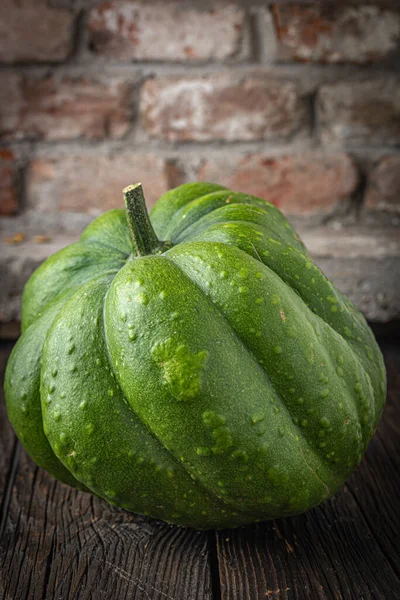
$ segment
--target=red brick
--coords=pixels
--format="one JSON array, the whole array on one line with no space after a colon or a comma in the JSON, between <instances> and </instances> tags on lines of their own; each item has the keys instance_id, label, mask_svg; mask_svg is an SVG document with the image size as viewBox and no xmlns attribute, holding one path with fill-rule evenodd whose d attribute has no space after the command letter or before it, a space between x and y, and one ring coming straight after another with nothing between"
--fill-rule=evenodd
<instances>
[{"instance_id":1,"label":"red brick","mask_svg":"<svg viewBox=\"0 0 400 600\"><path fill-rule=\"evenodd\" d=\"M231 73L219 73L206 76L180 78L176 76L147 80L143 87L140 105L141 124L151 136L171 140L192 140L196 141L217 140L252 140L289 138L300 129L307 126L307 108L294 83L270 78L260 73L246 75Z\"/></svg>"},{"instance_id":2,"label":"red brick","mask_svg":"<svg viewBox=\"0 0 400 600\"><path fill-rule=\"evenodd\" d=\"M38 211L47 212L66 211L98 214L109 209L123 206L122 189L128 185L139 181L142 182L147 203L150 207L169 187L169 162L154 155L139 155L127 150L112 154L92 153L71 153L65 156L36 159L29 165L27 183L28 205Z\"/></svg>"},{"instance_id":3,"label":"red brick","mask_svg":"<svg viewBox=\"0 0 400 600\"><path fill-rule=\"evenodd\" d=\"M348 62L361 64L377 62L387 57L398 48L400 40L400 13L382 9L377 6L348 6L320 3L322 4L273 6L273 10L276 26L279 50L279 59L284 60L307 61L327 63L341 63Z\"/></svg>"},{"instance_id":4,"label":"red brick","mask_svg":"<svg viewBox=\"0 0 400 600\"><path fill-rule=\"evenodd\" d=\"M48 77L40 79L32 77L22 77L13 73L3 73L0 77L0 104L1 108L0 125L0 137L7 139L70 139L79 137L98 138L109 136L116 138L121 137L127 132L131 124L130 89L128 85L110 79L106 83L91 79L66 77L59 79Z\"/></svg>"},{"instance_id":5,"label":"red brick","mask_svg":"<svg viewBox=\"0 0 400 600\"><path fill-rule=\"evenodd\" d=\"M73 24L74 18L73 13L63 8L54 8L45 0L1 0L0 7L0 62L12 63L19 62L55 62L62 61L70 55L73 45Z\"/></svg>"},{"instance_id":6,"label":"red brick","mask_svg":"<svg viewBox=\"0 0 400 600\"><path fill-rule=\"evenodd\" d=\"M400 212L400 155L391 155L383 158L377 165L372 172L370 176L366 194L366 208L373 210L386 210L392 212Z\"/></svg>"},{"instance_id":7,"label":"red brick","mask_svg":"<svg viewBox=\"0 0 400 600\"><path fill-rule=\"evenodd\" d=\"M336 84L323 86L320 91L317 103L317 113L322 140L328 143L335 142L347 143L351 145L376 145L397 146L400 141L400 78L388 76L384 78L356 82L349 81Z\"/></svg>"},{"instance_id":8,"label":"red brick","mask_svg":"<svg viewBox=\"0 0 400 600\"><path fill-rule=\"evenodd\" d=\"M135 60L186 61L220 60L233 57L239 52L245 24L244 11L235 5L217 5L211 10L196 10L174 3L170 4L152 3L142 4L128 0L102 2L91 10L88 24L90 35L90 46L95 52L119 59Z\"/></svg>"},{"instance_id":9,"label":"red brick","mask_svg":"<svg viewBox=\"0 0 400 600\"><path fill-rule=\"evenodd\" d=\"M215 159L206 159L200 168L198 174L199 179L218 183L236 191L242 191L265 199L279 207L286 214L310 215L330 212L340 202L348 198L356 189L358 182L358 174L353 162L347 154L324 155L310 152L299 154L275 157L262 154L250 154L243 156Z\"/></svg>"},{"instance_id":10,"label":"red brick","mask_svg":"<svg viewBox=\"0 0 400 600\"><path fill-rule=\"evenodd\" d=\"M2 216L15 214L18 209L18 204L17 185L16 181L17 175L17 171L13 153L8 150L0 150L0 215Z\"/></svg>"}]
</instances>

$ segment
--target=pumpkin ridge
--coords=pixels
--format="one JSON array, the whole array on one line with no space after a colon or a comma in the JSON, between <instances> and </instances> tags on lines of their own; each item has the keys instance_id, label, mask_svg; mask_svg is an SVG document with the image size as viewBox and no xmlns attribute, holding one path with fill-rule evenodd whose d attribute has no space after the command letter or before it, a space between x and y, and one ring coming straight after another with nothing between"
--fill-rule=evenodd
<instances>
[{"instance_id":1,"label":"pumpkin ridge","mask_svg":"<svg viewBox=\"0 0 400 600\"><path fill-rule=\"evenodd\" d=\"M115 257L102 261L93 253L91 249L103 250L103 245L94 239L89 245L87 241L78 241L61 249L46 259L34 272L29 279L24 289L22 300L22 330L25 331L38 315L43 313L48 304L56 298L69 287L77 287L99 276L99 272L105 275L118 272L124 262L120 250L117 264ZM47 278L47 271L53 270L56 266L58 281L55 290L46 288L43 283ZM84 263L75 262L80 250L87 253L84 257ZM79 279L80 273L85 273L86 268L88 272L85 277ZM78 277L78 282L71 281L77 273Z\"/></svg>"},{"instance_id":2,"label":"pumpkin ridge","mask_svg":"<svg viewBox=\"0 0 400 600\"><path fill-rule=\"evenodd\" d=\"M78 284L69 289L75 289L73 292L71 297L80 291L80 288L91 282L92 282L101 277L114 274L115 276L118 272L118 270L111 269L113 270L104 271L100 276L96 276L83 280ZM37 314L34 321L32 321L24 331L23 334L29 327L35 323L37 319L44 315L47 310L51 305L54 302L61 298L65 292L60 292L60 294L54 298L51 299L43 308L40 313Z\"/></svg>"},{"instance_id":3,"label":"pumpkin ridge","mask_svg":"<svg viewBox=\"0 0 400 600\"><path fill-rule=\"evenodd\" d=\"M264 234L266 231L266 229L263 225L249 221L243 220L231 220L227 219L226 221L220 221L215 223L211 223L204 225L197 231L192 231L187 234L189 236L193 234L197 236L202 234L210 228L215 227L219 227L229 225L245 225L253 228L262 230ZM176 243L184 243L192 241L184 238L187 236L183 236L183 238L176 241ZM276 238L287 244L287 240L283 238L275 231ZM221 209L226 207L220 207L216 209L215 208L215 212ZM237 205L244 206L252 206L250 205L242 205L238 202ZM199 221L193 224L194 227L195 225L202 220L200 218ZM301 252L296 246L292 247ZM304 253L303 251L303 256L308 256ZM195 241L201 241L199 240L192 240ZM230 205L234 207L234 204ZM209 215L204 215L205 217Z\"/></svg>"},{"instance_id":4,"label":"pumpkin ridge","mask_svg":"<svg viewBox=\"0 0 400 600\"><path fill-rule=\"evenodd\" d=\"M299 292L299 297L312 316L315 317L325 325L329 327L334 333L338 335L350 351L354 359L358 364L368 382L372 392L374 413L376 418L376 413L378 405L377 398L376 399L377 391L374 387L370 375L366 369L363 361L359 355L357 346L350 338L349 340L344 337L341 331L336 328L319 314L312 311ZM279 273L274 270L272 265L267 265L261 260L262 263L273 271L281 280L284 284L288 285L282 278ZM360 417L360 409L357 403L355 403L359 423L361 422ZM347 381L346 380L345 384L349 392L352 392Z\"/></svg>"},{"instance_id":5,"label":"pumpkin ridge","mask_svg":"<svg viewBox=\"0 0 400 600\"><path fill-rule=\"evenodd\" d=\"M189 211L189 213L194 204L204 199L217 200L221 197L221 198L233 196L235 193L230 190L226 189L227 190L220 190L212 192L208 194L203 195L193 199L189 202L180 208L173 216L173 220L179 220L186 211ZM209 214L222 207L218 206L211 209L201 217L188 225L185 224L184 229L178 233L178 237L187 229L198 222L204 217ZM171 239L177 234L174 234L174 229L177 229L181 223L177 223L173 228L169 230L169 235ZM239 204L238 202L234 202L231 204Z\"/></svg>"},{"instance_id":6,"label":"pumpkin ridge","mask_svg":"<svg viewBox=\"0 0 400 600\"><path fill-rule=\"evenodd\" d=\"M105 324L105 306L106 300L110 287L109 287L104 297L103 303L102 320L102 332L106 350L107 358L110 369L114 374L118 387L125 402L129 409L143 427L156 441L158 445L167 455L171 457L174 462L184 471L186 475L196 482L197 485L213 498L213 500L223 506L226 506L234 509L241 514L246 516L251 515L258 515L258 511L243 511L233 502L229 502L226 498L219 497L215 494L214 490L210 489L202 480L195 476L187 469L179 458L171 451L167 449L150 427L137 413L127 399L122 389L117 373L116 373L111 359ZM165 259L165 254L163 256Z\"/></svg>"},{"instance_id":7,"label":"pumpkin ridge","mask_svg":"<svg viewBox=\"0 0 400 600\"><path fill-rule=\"evenodd\" d=\"M168 451L148 426L137 414L127 400L122 391L117 376L112 382L121 392L121 401L124 405L135 418L145 432L149 434L161 451L172 460L174 464L178 463L183 474L192 481L191 476L176 457ZM202 498L207 493L209 500L215 506L234 510L248 522L257 518L258 514L251 511L245 512L226 502L219 498L200 481L196 479L199 494ZM101 490L93 490L90 482L86 482L85 477L73 472L69 467L69 459L62 460L54 451L49 439L48 442L61 466L66 469L72 478L76 480L77 485L74 486L104 498L108 501L110 501L104 488ZM105 293L102 300L102 309L100 313L102 316L99 323L104 342L105 357L110 368L110 372L114 372L112 364L110 360L104 324L104 306L106 295ZM68 309L67 305L71 302L75 302L83 290L78 290L72 295L60 310L53 321L55 321L63 310ZM92 285L95 281L90 281L82 287L85 288ZM168 521L168 517L165 514L158 517ZM97 280L107 279L101 275L95 279ZM112 282L113 281L109 279L107 293ZM52 324L46 335L46 339L52 328ZM41 371L41 378L45 375ZM173 518L171 523L175 523Z\"/></svg>"},{"instance_id":8,"label":"pumpkin ridge","mask_svg":"<svg viewBox=\"0 0 400 600\"><path fill-rule=\"evenodd\" d=\"M233 333L236 338L245 349L255 364L258 370L262 372L264 376L270 384L274 392L275 396L279 399L280 407L291 417L290 411L286 404L282 399L280 394L276 389L275 385L268 373L260 363L257 358L247 344L236 331L226 316L222 311L205 293L201 286L186 273L181 267L179 263L167 257L168 252L162 256L171 262L180 269L183 275L189 279L201 291L207 302L209 302L221 316ZM305 431L299 428L293 424L293 429L300 434L302 438L320 465L326 465L331 466L327 460L328 459L322 459L305 434ZM308 468L323 485L326 489L330 490L329 485L320 478L308 464L303 454L304 463L305 462ZM290 435L294 438L293 431L289 431Z\"/></svg>"},{"instance_id":9,"label":"pumpkin ridge","mask_svg":"<svg viewBox=\"0 0 400 600\"><path fill-rule=\"evenodd\" d=\"M315 317L325 325L329 327L334 333L338 335L350 351L354 359L358 364L366 378L372 391L374 406L374 412L376 412L377 406L376 391L372 383L371 377L365 367L364 363L359 354L356 343L351 340L353 339L346 339L340 330L336 328L318 313L312 311L299 291L298 295L305 307L313 317ZM261 258L260 262L272 270L281 280L285 285L289 285L284 280L279 273L276 272L272 265L267 265ZM360 421L360 409L357 403L355 404L359 423ZM320 301L320 303L323 308L324 316L326 317L325 305ZM345 383L350 393L351 391L347 382ZM344 304L344 309L348 312L348 307ZM300 252L297 248L294 247L295 251ZM290 274L290 278L293 279L293 278Z\"/></svg>"},{"instance_id":10,"label":"pumpkin ridge","mask_svg":"<svg viewBox=\"0 0 400 600\"><path fill-rule=\"evenodd\" d=\"M278 213L278 209L270 203L259 198L240 192L236 192L228 190L229 193L225 192L223 196L227 196L226 201L220 205L212 206L203 214L188 224L185 223L183 229L179 230L179 222L172 231L176 235L178 240L188 229L194 228L205 218L213 214L217 211L231 207L236 207L240 206L250 208L257 209L264 214L268 215L270 211L276 212L274 214L282 219L282 215ZM174 216L174 220L182 219L185 211L188 211L185 216L189 216L191 209L199 208L195 205L204 200L208 200L212 201L216 194L220 195L223 192L215 192L200 197L193 200L179 210ZM218 200L218 195L215 199ZM179 232L176 234L176 229Z\"/></svg>"},{"instance_id":11,"label":"pumpkin ridge","mask_svg":"<svg viewBox=\"0 0 400 600\"><path fill-rule=\"evenodd\" d=\"M341 331L336 328L319 314L311 310L299 292L298 296L301 300L306 308L310 311L311 314L327 326L340 337L344 344L348 347L357 363L358 363L370 386L372 391L374 403L374 412L376 412L378 404L376 396L377 392L373 386L370 374L366 369L363 361L358 352L357 344L351 339L346 339L343 335ZM272 270L281 280L286 285L288 285L279 274L275 270L272 265L267 265L261 260L260 262ZM359 409L356 403L357 412L359 416ZM348 387L348 383L346 381L346 387ZM324 307L324 312L326 317L325 309ZM345 305L345 310L348 310ZM321 304L323 306L322 301Z\"/></svg>"},{"instance_id":12,"label":"pumpkin ridge","mask_svg":"<svg viewBox=\"0 0 400 600\"><path fill-rule=\"evenodd\" d=\"M200 218L186 227L180 231L175 239L175 243L179 243L188 235L190 236L192 232L190 230L193 228L196 234L200 233L207 228L207 224L204 226L202 223L203 220L226 208L228 205L223 205L214 208L200 217ZM233 202L229 204L229 207L233 207L238 206L249 208L254 208L254 205L245 203ZM231 223L238 223L245 222L248 224L252 223L247 221L242 220L242 221L227 220L214 223L220 225ZM264 214L268 214L267 213L260 208L260 212L261 210ZM200 228L197 231L197 226Z\"/></svg>"},{"instance_id":13,"label":"pumpkin ridge","mask_svg":"<svg viewBox=\"0 0 400 600\"><path fill-rule=\"evenodd\" d=\"M190 182L182 185L170 190L161 196L153 207L150 214L151 221L155 220L157 222L153 226L159 239L167 239L168 224L174 220L177 213L181 208L187 205L191 202L216 191L220 191L229 190L223 186L207 182ZM162 214L168 207L168 203L175 202L178 206L174 206L170 214ZM206 193L202 192L198 193L194 188L208 188ZM190 200L186 200L184 196L189 194ZM194 196L190 193L193 188L195 194ZM160 221L159 213L161 213L162 218Z\"/></svg>"},{"instance_id":14,"label":"pumpkin ridge","mask_svg":"<svg viewBox=\"0 0 400 600\"><path fill-rule=\"evenodd\" d=\"M312 311L310 312L318 318L340 336L352 353L362 369L371 386L373 393L375 417L379 404L379 399L378 397L379 391L375 389L370 375L366 368L365 362L359 352L358 346L356 340L346 339L343 335L341 331L337 329L319 314ZM238 224L244 224L249 227L264 230L266 229L263 225L241 220L235 221L222 221L204 226L195 232L196 237L199 236L210 227L219 227L229 223ZM272 264L266 264L260 256L259 262L272 270L281 280L285 285L289 285L274 268ZM294 251L298 252L303 256L307 257L307 254L295 246L293 246ZM189 240L181 239L178 243L193 243L201 240ZM300 291L298 291L298 296L308 309L310 310ZM250 254L238 247L234 246L249 256ZM326 318L325 306L320 300ZM344 304L345 311L348 311L348 307ZM192 225L196 225L200 220ZM210 240L205 240L206 244ZM226 245L231 245L220 241ZM189 232L189 235L194 232ZM296 281L293 282L298 285Z\"/></svg>"},{"instance_id":15,"label":"pumpkin ridge","mask_svg":"<svg viewBox=\"0 0 400 600\"><path fill-rule=\"evenodd\" d=\"M358 363L370 385L373 395L375 412L377 408L376 391L372 383L371 376L365 368L364 364L359 355L356 343L351 340L353 339L346 339L341 332L319 314L312 311L300 294L298 296L306 308L314 318L315 317L327 326L340 337L344 344L348 347L357 363ZM285 285L288 285L283 279L280 274L276 272L272 265L266 265L261 258L260 262L267 267L277 275ZM357 412L359 415L359 410L356 403ZM347 381L345 386L348 387ZM294 278L290 276L292 280ZM321 304L323 306L322 301Z\"/></svg>"},{"instance_id":16,"label":"pumpkin ridge","mask_svg":"<svg viewBox=\"0 0 400 600\"><path fill-rule=\"evenodd\" d=\"M7 396L7 409L9 417L16 431L20 432L21 425L18 416L15 412L14 407L15 401L11 386L11 369L14 370L18 360L18 352L29 344L32 331L35 335L34 343L38 344L39 352L37 359L39 365L36 382L34 380L35 394L31 395L37 399L33 403L40 412L39 427L43 436L43 442L49 447L46 448L42 446L39 451L30 447L25 438L23 443L29 456L40 466L45 469L53 476L68 484L83 489L87 489L80 483L60 460L54 452L44 431L43 424L43 413L41 405L40 389L41 371L41 367L40 363L43 352L44 341L53 322L72 296L65 292L65 304L61 304L63 294L51 302L52 306L47 307L50 310L54 309L55 314L50 316L51 321L41 343L36 331L32 330L28 333L29 327L22 335L20 339L14 347L9 360L5 377L5 387L8 391ZM17 403L18 409L22 418L26 418L26 415L32 417L29 406L30 398L26 391L24 391L28 405L28 410L27 414L23 408L21 400ZM49 319L49 315L42 314L30 325L38 327ZM31 371L28 378L24 378L21 383L29 388L29 379L35 374ZM47 464L43 459L43 454L50 452L50 456L47 456ZM33 353L30 351L30 359Z\"/></svg>"},{"instance_id":17,"label":"pumpkin ridge","mask_svg":"<svg viewBox=\"0 0 400 600\"><path fill-rule=\"evenodd\" d=\"M178 261L172 261L202 292L205 296L220 313L239 340L244 346L254 360L268 378L273 388L276 395L284 406L285 410L291 415L290 411L276 390L273 382L269 374L259 363L257 358L247 344L237 332L223 312L205 293L202 287L184 271ZM310 313L311 318L315 317L332 331L334 335L338 335L348 348L351 353L354 360L362 371L365 376L370 388L372 392L374 413L376 409L375 391L369 375L365 370L364 366L352 346L346 343L347 341L328 323L318 315L314 313L302 298L301 299L305 310ZM296 428L305 440L313 453L320 459L319 455L317 454L318 450L308 438L304 429ZM275 274L286 287L291 289L273 269L262 262L260 263ZM358 423L361 424L360 407L355 403L356 414ZM258 261L248 254L239 248L225 244L226 246L235 248L235 250L245 254L249 258ZM346 380L346 389L350 397L353 392ZM189 244L209 244L210 242L186 242ZM173 248L168 253L170 256L169 261L173 257ZM324 458L322 462L329 465L330 463ZM330 356L327 355L332 367L333 364ZM164 258L169 258L165 254ZM212 242L215 246L216 242Z\"/></svg>"},{"instance_id":18,"label":"pumpkin ridge","mask_svg":"<svg viewBox=\"0 0 400 600\"><path fill-rule=\"evenodd\" d=\"M222 487L214 476L212 467L213 463L220 474L220 482L224 477L224 472L219 470L223 467L219 455L225 453L225 442L229 442L227 448L231 448L231 442L224 437L227 430L230 437L229 427L233 427L232 432L236 437L232 449L244 450L243 454L246 463L247 456L254 457L254 464L249 462L248 468L250 474L257 468L262 470L260 477L264 485L259 489L259 493L270 494L273 486L278 485L284 488L287 484L284 463L280 464L281 458L277 451L280 437L279 425L283 422L291 429L291 419L288 412L282 410L280 421L274 421L272 402L265 404L263 397L271 398L275 395L271 387L267 385L267 381L265 376L236 335L221 316L212 302L206 300L205 296L194 282L182 272L179 266L159 255L155 257L145 257L137 262L138 268L129 269L119 275L119 281L116 280L110 290L108 297L106 315L106 329L109 336L109 346L113 362L117 361L130 360L131 369L125 374L121 362L121 368L117 365L116 371L120 371L122 387L130 394L141 390L135 384L135 380L150 385L161 385L161 375L159 371L150 372L152 362L148 351L149 345L162 340L159 329L157 336L143 337L145 341L141 342L144 354L137 355L138 361L133 354L132 347L124 333L124 328L120 324L121 317L127 314L127 318L142 326L147 322L146 311L151 309L143 306L141 302L138 303L137 313L129 311L130 304L129 297L131 293L129 285L134 280L143 278L141 284L145 285L146 271L149 275L148 283L150 287L145 288L150 298L157 298L164 282L168 280L171 284L172 273L176 272L175 284L171 290L172 297L176 299L181 295L179 291L181 287L187 292L191 290L194 297L198 298L198 307L205 319L207 312L211 318L213 312L216 327L220 332L224 331L232 351L232 361L240 368L238 360L244 361L256 378L258 393L254 388L249 392L251 400L250 406L254 405L253 414L258 410L265 410L267 415L271 415L271 420L265 422L266 427L272 426L274 445L265 461L263 457L268 440L264 433L257 433L258 427L252 427L256 422L249 421L251 416L245 408L247 395L244 389L237 387L242 383L235 377L237 384L235 389L229 382L233 379L225 375L226 385L218 383L217 373L214 368L213 373L214 382L212 387L204 390L206 402L201 402L201 408L193 407L194 414L204 422L205 426L201 425L201 431L194 431L194 442L186 445L191 447L187 451L182 444L182 439L170 432L165 434L164 420L156 417L155 424L156 434L175 451L181 452L190 469L196 469L206 468L204 475L207 479L207 485L212 485L218 495L219 491L216 486ZM248 498L252 511L258 511L258 516L262 516L265 510L263 502L271 502L258 496L248 496L249 488L257 487L257 482L247 484L237 467L241 466L237 461L242 453L240 452L229 461L229 470L235 472L236 486L229 484L229 501L240 506ZM129 396L138 412L144 415L144 420L150 419L150 424L156 406L158 416L165 402L165 419L175 420L177 413L174 408L170 411L171 402L167 401L172 397L162 394L161 388L155 387L160 390L163 400L156 399L148 406L143 397ZM229 396L225 395L216 397L218 391L225 389L229 390L234 394L236 389L240 395L239 401L241 398L240 411L250 426L246 435L246 441L242 443L241 438L242 426L235 418L235 403L229 403ZM308 493L312 496L312 506L320 503L326 496L326 487L322 486L321 481L313 477L308 472L308 480L311 488ZM209 442L211 433L213 438L221 441L221 448L224 452L211 452L212 460L209 468L201 457L207 455L197 451L196 446L201 446L200 451L204 448L211 451ZM320 472L321 459L309 451L306 441L300 438L296 442L300 441L310 465ZM300 467L304 462L303 458L295 450L289 435L283 442L283 447ZM333 489L336 484L333 471L323 465L322 478L328 482L328 486ZM226 415L228 426L221 429L221 436L214 436L209 428L214 429L224 424L224 417L220 415ZM132 376L135 370L140 367L140 356L146 357L144 371L137 377ZM203 340L195 344L196 352L204 348L210 349L210 336L204 347L202 344ZM224 353L221 346L215 346L220 349L214 356L220 357L224 361ZM168 278L157 283L157 274L168 276ZM191 311L188 307L189 312L181 313L181 317L187 321ZM174 304L170 304L165 309L168 314L174 309ZM209 410L212 418L218 419L207 424L205 419L209 419ZM142 264L146 261L152 261L153 267ZM186 331L186 335L193 329L193 323ZM188 422L186 426L189 433L192 425ZM164 269L159 263L161 262L165 263ZM119 298L121 303L114 304ZM249 376L244 376L247 383ZM217 399L213 406L213 398ZM221 367L228 363L222 362ZM248 481L254 481L252 476ZM116 313L115 306L119 306ZM279 471L280 466L284 471ZM289 500L289 495L284 496ZM179 280L179 288L176 287ZM165 334L165 328L161 329ZM125 359L123 356L126 349ZM191 338L186 338L189 342ZM181 412L179 407L177 412ZM213 411L218 411L215 415ZM258 467L254 466L258 462Z\"/></svg>"},{"instance_id":19,"label":"pumpkin ridge","mask_svg":"<svg viewBox=\"0 0 400 600\"><path fill-rule=\"evenodd\" d=\"M354 355L360 363L367 377L371 381L371 385L375 396L375 390L373 385L371 379L370 375L364 366L364 361L361 355L358 354L359 349L358 348L357 341L352 339L353 338L346 339L341 331L335 327L319 314L315 312L311 311L313 315L320 319L322 321L338 334L346 344L352 351ZM284 284L286 283L283 279L280 274L276 272L272 265L267 265L260 257L260 262L274 271L277 276L280 277ZM299 297L308 308L307 304L301 295L300 296L300 290L298 293ZM296 285L296 281L291 274L287 276L294 281L292 282ZM326 317L325 307L321 300L320 303L324 310L324 316ZM348 306L344 303L344 309L349 312ZM297 248L293 247L295 252L299 252ZM323 274L321 270L317 267L319 271Z\"/></svg>"},{"instance_id":20,"label":"pumpkin ridge","mask_svg":"<svg viewBox=\"0 0 400 600\"><path fill-rule=\"evenodd\" d=\"M31 324L34 324L39 318L43 317L48 307L54 302L61 299L64 293L66 296L66 300L59 308L45 334L41 349L41 358L43 355L43 351L53 326L61 313L68 304L75 299L76 296L80 296L84 287L99 280L104 279L113 274L115 275L118 271L111 271L109 272L104 272L77 285L72 293L68 295L68 292L63 292L46 306L42 313L39 314L37 319ZM70 474L77 482L81 487L82 485L86 492L86 487L92 493L94 493L87 484L83 483L77 476L73 474L66 464L62 461L55 452L45 432L45 436L55 456L60 463ZM39 376L39 385L40 389L39 394L39 401L42 405L41 391L43 368L41 364ZM41 405L42 426L44 430L43 413L43 409ZM113 278L110 277L110 285Z\"/></svg>"}]
</instances>

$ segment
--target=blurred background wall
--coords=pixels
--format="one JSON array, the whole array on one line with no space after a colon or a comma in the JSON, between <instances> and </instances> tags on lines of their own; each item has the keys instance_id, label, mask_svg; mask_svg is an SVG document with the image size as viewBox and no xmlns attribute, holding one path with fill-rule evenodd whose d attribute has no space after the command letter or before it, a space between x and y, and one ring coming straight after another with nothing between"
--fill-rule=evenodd
<instances>
[{"instance_id":1,"label":"blurred background wall","mask_svg":"<svg viewBox=\"0 0 400 600\"><path fill-rule=\"evenodd\" d=\"M142 181L149 206L168 188L193 179L211 180L271 200L292 220L323 270L357 303L371 321L384 322L400 315L400 5L393 1L316 3L216 2L110 0L105 2L65 0L2 0L0 10L0 335L7 338L17 335L22 286L30 273L48 254L75 240L83 227L101 211L122 206L121 188L136 181Z\"/></svg>"}]
</instances>

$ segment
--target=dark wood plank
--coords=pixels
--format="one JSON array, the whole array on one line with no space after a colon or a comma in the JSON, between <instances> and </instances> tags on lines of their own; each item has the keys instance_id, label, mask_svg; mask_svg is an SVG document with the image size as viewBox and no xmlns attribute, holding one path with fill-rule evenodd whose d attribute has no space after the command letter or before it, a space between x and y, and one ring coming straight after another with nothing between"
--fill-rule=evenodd
<instances>
[{"instance_id":1,"label":"dark wood plank","mask_svg":"<svg viewBox=\"0 0 400 600\"><path fill-rule=\"evenodd\" d=\"M74 491L52 480L41 469L32 469L32 463L23 455L10 510L10 519L14 526L5 532L2 542L1 571L0 580L4 582L3 597L8 598L86 599L90 600L135 598L139 599L176 600L183 598L197 599L210 598L210 582L206 535L169 526L159 522L135 516L113 508L89 495Z\"/></svg>"},{"instance_id":2,"label":"dark wood plank","mask_svg":"<svg viewBox=\"0 0 400 600\"><path fill-rule=\"evenodd\" d=\"M69 600L122 600L126 599L145 600L207 600L212 598L209 544L209 534L169 526L160 522L131 514L111 507L107 503L88 494L78 492L56 481L32 463L23 450L18 462L18 452L14 452L14 467L11 469L14 436L5 416L5 408L1 406L0 473L5 473L3 480L3 531L0 540L0 598L10 600L26 599Z\"/></svg>"},{"instance_id":3,"label":"dark wood plank","mask_svg":"<svg viewBox=\"0 0 400 600\"><path fill-rule=\"evenodd\" d=\"M385 341L384 351L388 374L388 403L378 433L372 441L362 464L342 491L326 504L298 517L217 533L216 538L222 600L279 598L287 600L332 599L384 600L400 598L400 351L395 346Z\"/></svg>"}]
</instances>

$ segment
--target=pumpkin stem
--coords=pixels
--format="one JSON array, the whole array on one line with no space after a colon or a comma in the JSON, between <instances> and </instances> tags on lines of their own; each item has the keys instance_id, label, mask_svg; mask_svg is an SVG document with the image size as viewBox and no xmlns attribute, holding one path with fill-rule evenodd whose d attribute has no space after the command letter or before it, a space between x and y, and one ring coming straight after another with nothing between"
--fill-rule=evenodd
<instances>
[{"instance_id":1,"label":"pumpkin stem","mask_svg":"<svg viewBox=\"0 0 400 600\"><path fill-rule=\"evenodd\" d=\"M158 239L150 221L146 206L141 183L137 183L129 186L123 189L124 201L126 209L127 220L131 235L135 256L143 256L162 252L172 245L170 242L162 242Z\"/></svg>"}]
</instances>

